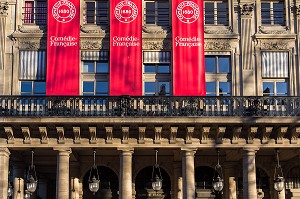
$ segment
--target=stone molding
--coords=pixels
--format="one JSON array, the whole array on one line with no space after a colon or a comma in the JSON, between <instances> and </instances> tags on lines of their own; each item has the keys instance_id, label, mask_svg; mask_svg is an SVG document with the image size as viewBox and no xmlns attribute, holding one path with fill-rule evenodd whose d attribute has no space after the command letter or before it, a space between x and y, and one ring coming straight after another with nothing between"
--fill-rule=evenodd
<instances>
[{"instance_id":1,"label":"stone molding","mask_svg":"<svg viewBox=\"0 0 300 199\"><path fill-rule=\"evenodd\" d=\"M109 27L107 26L108 27L92 26L84 25L82 26L81 24L80 29L80 30L82 33L95 34L104 34L108 32L109 32Z\"/></svg>"},{"instance_id":2,"label":"stone molding","mask_svg":"<svg viewBox=\"0 0 300 199\"><path fill-rule=\"evenodd\" d=\"M105 44L105 43L102 38L81 38L80 43L80 49L85 50L93 50L108 49L108 47L104 48L103 44Z\"/></svg>"},{"instance_id":3,"label":"stone molding","mask_svg":"<svg viewBox=\"0 0 300 199\"><path fill-rule=\"evenodd\" d=\"M258 29L258 33L261 34L290 34L290 30L288 26L283 27L281 25L280 28L278 28L268 29L268 28L263 26L259 26Z\"/></svg>"},{"instance_id":4,"label":"stone molding","mask_svg":"<svg viewBox=\"0 0 300 199\"><path fill-rule=\"evenodd\" d=\"M240 5L240 10L241 16L246 16L251 17L254 9L254 5L253 3L251 4L245 3L247 4Z\"/></svg>"},{"instance_id":5,"label":"stone molding","mask_svg":"<svg viewBox=\"0 0 300 199\"><path fill-rule=\"evenodd\" d=\"M170 26L164 27L163 28L159 26L152 27L150 26L143 26L142 29L143 33L156 34L166 34L170 33L172 28Z\"/></svg>"},{"instance_id":6,"label":"stone molding","mask_svg":"<svg viewBox=\"0 0 300 199\"><path fill-rule=\"evenodd\" d=\"M143 39L143 41L142 48L146 50L171 50L172 44L172 43L171 39Z\"/></svg>"},{"instance_id":7,"label":"stone molding","mask_svg":"<svg viewBox=\"0 0 300 199\"><path fill-rule=\"evenodd\" d=\"M7 2L0 2L0 15L7 15L8 13L7 12L9 7L9 3Z\"/></svg>"},{"instance_id":8,"label":"stone molding","mask_svg":"<svg viewBox=\"0 0 300 199\"><path fill-rule=\"evenodd\" d=\"M18 48L21 50L35 50L46 49L47 45L47 41L45 39L35 38L29 38L21 37L23 38L18 38Z\"/></svg>"},{"instance_id":9,"label":"stone molding","mask_svg":"<svg viewBox=\"0 0 300 199\"><path fill-rule=\"evenodd\" d=\"M289 48L288 41L281 39L261 39L260 41L259 39L259 44L261 49L266 50L289 50Z\"/></svg>"},{"instance_id":10,"label":"stone molding","mask_svg":"<svg viewBox=\"0 0 300 199\"><path fill-rule=\"evenodd\" d=\"M231 26L226 26L222 27L216 26L204 26L204 33L209 34L232 34L233 32L233 30Z\"/></svg>"},{"instance_id":11,"label":"stone molding","mask_svg":"<svg viewBox=\"0 0 300 199\"><path fill-rule=\"evenodd\" d=\"M231 50L232 48L233 47L230 39L206 39L205 42L204 46L205 50Z\"/></svg>"},{"instance_id":12,"label":"stone molding","mask_svg":"<svg viewBox=\"0 0 300 199\"><path fill-rule=\"evenodd\" d=\"M18 25L17 31L15 32L20 33L46 33L47 31L47 26L35 26L27 27L29 26Z\"/></svg>"}]
</instances>

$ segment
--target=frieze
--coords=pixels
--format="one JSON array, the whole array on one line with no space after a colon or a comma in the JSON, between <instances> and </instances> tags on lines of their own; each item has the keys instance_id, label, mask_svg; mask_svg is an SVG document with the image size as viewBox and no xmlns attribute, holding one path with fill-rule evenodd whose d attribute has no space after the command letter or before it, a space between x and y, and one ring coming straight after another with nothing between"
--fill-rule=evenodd
<instances>
[{"instance_id":1,"label":"frieze","mask_svg":"<svg viewBox=\"0 0 300 199\"><path fill-rule=\"evenodd\" d=\"M24 33L45 33L47 30L47 26L39 26L39 28L37 29L30 29L27 27L20 25L18 25L18 27L17 32Z\"/></svg>"},{"instance_id":2,"label":"frieze","mask_svg":"<svg viewBox=\"0 0 300 199\"><path fill-rule=\"evenodd\" d=\"M233 32L232 28L231 26L227 26L223 29L218 27L218 28L209 27L205 26L204 28L204 32L208 34L232 34Z\"/></svg>"},{"instance_id":3,"label":"frieze","mask_svg":"<svg viewBox=\"0 0 300 199\"><path fill-rule=\"evenodd\" d=\"M205 41L204 48L207 50L230 50L232 48L231 43L229 39L206 39Z\"/></svg>"},{"instance_id":4,"label":"frieze","mask_svg":"<svg viewBox=\"0 0 300 199\"><path fill-rule=\"evenodd\" d=\"M252 13L254 9L254 4L249 4L245 3L247 4L240 5L240 11L241 15L246 16L252 16Z\"/></svg>"},{"instance_id":5,"label":"frieze","mask_svg":"<svg viewBox=\"0 0 300 199\"><path fill-rule=\"evenodd\" d=\"M172 44L171 40L170 39L166 40L167 39L156 40L150 39L152 40L143 40L143 49L152 50L171 50Z\"/></svg>"},{"instance_id":6,"label":"frieze","mask_svg":"<svg viewBox=\"0 0 300 199\"><path fill-rule=\"evenodd\" d=\"M260 41L260 48L266 50L287 50L288 48L288 42L284 40L273 40L265 39Z\"/></svg>"},{"instance_id":7,"label":"frieze","mask_svg":"<svg viewBox=\"0 0 300 199\"><path fill-rule=\"evenodd\" d=\"M158 27L160 28L154 27L156 28L151 28L147 26L143 26L142 29L142 30L144 33L155 34L166 34L171 32L171 27L167 26L169 27L162 28Z\"/></svg>"},{"instance_id":8,"label":"frieze","mask_svg":"<svg viewBox=\"0 0 300 199\"><path fill-rule=\"evenodd\" d=\"M109 32L109 28L107 27L104 28L102 27L98 29L92 28L90 28L86 26L80 26L80 28L81 32L85 33L96 34L103 33L101 34L108 32Z\"/></svg>"},{"instance_id":9,"label":"frieze","mask_svg":"<svg viewBox=\"0 0 300 199\"><path fill-rule=\"evenodd\" d=\"M277 30L271 29L273 30L268 29L264 28L266 27L260 26L259 25L258 30L259 28L258 33L263 34L287 34L291 33L289 31L289 27L285 27L285 29L279 29L281 30L275 29Z\"/></svg>"},{"instance_id":10,"label":"frieze","mask_svg":"<svg viewBox=\"0 0 300 199\"><path fill-rule=\"evenodd\" d=\"M46 49L47 41L43 39L31 38L19 38L19 49L22 50L33 50Z\"/></svg>"},{"instance_id":11,"label":"frieze","mask_svg":"<svg viewBox=\"0 0 300 199\"><path fill-rule=\"evenodd\" d=\"M0 15L7 15L7 13L9 6L8 2L0 2Z\"/></svg>"},{"instance_id":12,"label":"frieze","mask_svg":"<svg viewBox=\"0 0 300 199\"><path fill-rule=\"evenodd\" d=\"M103 49L103 45L102 43L103 39L89 38L88 39L84 38L86 39L81 39L80 45L81 43L80 48L83 50L96 50Z\"/></svg>"}]
</instances>

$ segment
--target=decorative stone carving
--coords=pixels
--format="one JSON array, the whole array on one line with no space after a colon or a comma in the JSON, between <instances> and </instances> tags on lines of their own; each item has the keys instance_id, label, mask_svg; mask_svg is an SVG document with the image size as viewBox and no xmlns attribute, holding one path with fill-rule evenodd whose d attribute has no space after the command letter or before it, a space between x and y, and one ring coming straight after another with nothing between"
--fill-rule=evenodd
<instances>
[{"instance_id":1,"label":"decorative stone carving","mask_svg":"<svg viewBox=\"0 0 300 199\"><path fill-rule=\"evenodd\" d=\"M39 131L41 136L41 143L43 144L47 144L48 143L47 128L45 127L39 127Z\"/></svg>"},{"instance_id":2,"label":"decorative stone carving","mask_svg":"<svg viewBox=\"0 0 300 199\"><path fill-rule=\"evenodd\" d=\"M7 15L7 13L9 6L8 2L0 2L0 15Z\"/></svg>"},{"instance_id":3,"label":"decorative stone carving","mask_svg":"<svg viewBox=\"0 0 300 199\"><path fill-rule=\"evenodd\" d=\"M154 143L156 144L160 144L161 143L162 133L162 127L155 127L155 134Z\"/></svg>"},{"instance_id":4,"label":"decorative stone carving","mask_svg":"<svg viewBox=\"0 0 300 199\"><path fill-rule=\"evenodd\" d=\"M170 140L170 144L175 144L176 142L177 135L178 127L171 127Z\"/></svg>"},{"instance_id":5,"label":"decorative stone carving","mask_svg":"<svg viewBox=\"0 0 300 199\"><path fill-rule=\"evenodd\" d=\"M192 140L194 132L195 127L187 127L186 138L185 140L186 144L192 144Z\"/></svg>"},{"instance_id":6,"label":"decorative stone carving","mask_svg":"<svg viewBox=\"0 0 300 199\"><path fill-rule=\"evenodd\" d=\"M25 33L45 33L47 30L47 26L38 26L38 28L32 29L34 28L30 28L20 25L18 25L18 28L16 32Z\"/></svg>"},{"instance_id":7,"label":"decorative stone carving","mask_svg":"<svg viewBox=\"0 0 300 199\"><path fill-rule=\"evenodd\" d=\"M139 130L139 136L138 143L140 144L144 144L145 142L145 135L146 127L140 127L138 128Z\"/></svg>"},{"instance_id":8,"label":"decorative stone carving","mask_svg":"<svg viewBox=\"0 0 300 199\"><path fill-rule=\"evenodd\" d=\"M271 40L269 39L264 39L260 41L260 48L264 50L288 50L288 42L284 40L276 39L277 40L273 39Z\"/></svg>"},{"instance_id":9,"label":"decorative stone carving","mask_svg":"<svg viewBox=\"0 0 300 199\"><path fill-rule=\"evenodd\" d=\"M216 143L218 144L222 144L223 143L223 139L226 129L226 127L218 127L216 131Z\"/></svg>"},{"instance_id":10,"label":"decorative stone carving","mask_svg":"<svg viewBox=\"0 0 300 199\"><path fill-rule=\"evenodd\" d=\"M112 144L113 142L113 127L105 127L106 133L106 143L108 144Z\"/></svg>"},{"instance_id":11,"label":"decorative stone carving","mask_svg":"<svg viewBox=\"0 0 300 199\"><path fill-rule=\"evenodd\" d=\"M8 141L7 140L8 144L14 144L14 138L13 129L10 127L4 127L5 135L6 133L7 137Z\"/></svg>"},{"instance_id":12,"label":"decorative stone carving","mask_svg":"<svg viewBox=\"0 0 300 199\"><path fill-rule=\"evenodd\" d=\"M205 50L231 50L232 46L231 47L231 43L229 39L207 39L206 41L205 39L205 44L204 46Z\"/></svg>"},{"instance_id":13,"label":"decorative stone carving","mask_svg":"<svg viewBox=\"0 0 300 199\"><path fill-rule=\"evenodd\" d=\"M290 32L288 25L287 27L286 25L285 29L271 29L273 30L267 29L263 26L259 26L258 28L258 30L259 28L258 33L263 34L289 34Z\"/></svg>"},{"instance_id":14,"label":"decorative stone carving","mask_svg":"<svg viewBox=\"0 0 300 199\"><path fill-rule=\"evenodd\" d=\"M90 139L90 143L92 144L96 144L97 140L96 131L96 127L89 127Z\"/></svg>"},{"instance_id":15,"label":"decorative stone carving","mask_svg":"<svg viewBox=\"0 0 300 199\"><path fill-rule=\"evenodd\" d=\"M269 140L270 134L272 133L273 127L264 127L262 131L262 135L261 142L263 144L267 144Z\"/></svg>"},{"instance_id":16,"label":"decorative stone carving","mask_svg":"<svg viewBox=\"0 0 300 199\"><path fill-rule=\"evenodd\" d=\"M281 127L277 129L277 133L276 142L278 144L283 144L283 140L284 136L287 132L288 131L288 127Z\"/></svg>"},{"instance_id":17,"label":"decorative stone carving","mask_svg":"<svg viewBox=\"0 0 300 199\"><path fill-rule=\"evenodd\" d=\"M80 133L80 127L73 127L74 141L75 144L80 144L81 142L80 143L81 138Z\"/></svg>"},{"instance_id":18,"label":"decorative stone carving","mask_svg":"<svg viewBox=\"0 0 300 199\"><path fill-rule=\"evenodd\" d=\"M231 144L238 144L239 139L242 129L242 127L235 127L233 130L233 134L231 142L233 143Z\"/></svg>"},{"instance_id":19,"label":"decorative stone carving","mask_svg":"<svg viewBox=\"0 0 300 199\"><path fill-rule=\"evenodd\" d=\"M202 136L201 134L201 141L200 139L201 143L202 144L207 144L209 134L210 130L210 127L202 127L201 132Z\"/></svg>"},{"instance_id":20,"label":"decorative stone carving","mask_svg":"<svg viewBox=\"0 0 300 199\"><path fill-rule=\"evenodd\" d=\"M232 34L233 32L232 28L231 26L227 26L224 28L217 27L213 27L205 26L204 28L204 32L208 34Z\"/></svg>"},{"instance_id":21,"label":"decorative stone carving","mask_svg":"<svg viewBox=\"0 0 300 199\"><path fill-rule=\"evenodd\" d=\"M247 4L240 5L240 12L242 16L252 16L253 10L254 10L254 6L253 2L252 4L245 3Z\"/></svg>"},{"instance_id":22,"label":"decorative stone carving","mask_svg":"<svg viewBox=\"0 0 300 199\"><path fill-rule=\"evenodd\" d=\"M46 49L47 43L47 41L43 39L33 38L27 38L23 37L25 38L19 38L19 49L22 50L33 50Z\"/></svg>"},{"instance_id":23,"label":"decorative stone carving","mask_svg":"<svg viewBox=\"0 0 300 199\"><path fill-rule=\"evenodd\" d=\"M163 27L165 28L157 27L151 28L147 26L143 26L142 29L142 30L144 33L155 34L166 34L171 32L171 27Z\"/></svg>"},{"instance_id":24,"label":"decorative stone carving","mask_svg":"<svg viewBox=\"0 0 300 199\"><path fill-rule=\"evenodd\" d=\"M151 39L151 40L144 39L143 42L143 49L146 50L171 50L172 44L171 39L159 39L155 40Z\"/></svg>"},{"instance_id":25,"label":"decorative stone carving","mask_svg":"<svg viewBox=\"0 0 300 199\"><path fill-rule=\"evenodd\" d=\"M29 127L21 127L21 130L24 137L24 144L30 144L30 139L31 139Z\"/></svg>"},{"instance_id":26,"label":"decorative stone carving","mask_svg":"<svg viewBox=\"0 0 300 199\"><path fill-rule=\"evenodd\" d=\"M122 143L124 144L128 144L129 142L129 127L122 127Z\"/></svg>"},{"instance_id":27,"label":"decorative stone carving","mask_svg":"<svg viewBox=\"0 0 300 199\"><path fill-rule=\"evenodd\" d=\"M103 42L102 44L103 39L93 38L82 38L80 42L80 48L83 50L96 50L103 49Z\"/></svg>"},{"instance_id":28,"label":"decorative stone carving","mask_svg":"<svg viewBox=\"0 0 300 199\"><path fill-rule=\"evenodd\" d=\"M94 34L105 33L109 31L109 27L102 28L104 27L98 28L99 27L101 26L97 26L97 29L96 30L94 25L93 28L89 28L88 26L80 26L80 28L81 32L86 33Z\"/></svg>"},{"instance_id":29,"label":"decorative stone carving","mask_svg":"<svg viewBox=\"0 0 300 199\"><path fill-rule=\"evenodd\" d=\"M254 142L254 138L257 132L258 128L259 127L251 127L247 129L246 132L246 138L247 144L253 144Z\"/></svg>"},{"instance_id":30,"label":"decorative stone carving","mask_svg":"<svg viewBox=\"0 0 300 199\"><path fill-rule=\"evenodd\" d=\"M295 127L292 129L291 130L290 140L291 144L297 144L298 138L300 134L300 127Z\"/></svg>"},{"instance_id":31,"label":"decorative stone carving","mask_svg":"<svg viewBox=\"0 0 300 199\"><path fill-rule=\"evenodd\" d=\"M57 132L58 136L58 144L64 144L65 143L64 128L62 127L56 127Z\"/></svg>"}]
</instances>

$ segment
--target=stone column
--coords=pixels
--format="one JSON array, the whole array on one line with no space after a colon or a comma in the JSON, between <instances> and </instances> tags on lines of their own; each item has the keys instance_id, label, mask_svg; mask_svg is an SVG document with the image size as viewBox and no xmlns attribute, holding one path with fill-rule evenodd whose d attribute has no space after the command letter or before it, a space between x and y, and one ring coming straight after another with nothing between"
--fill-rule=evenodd
<instances>
[{"instance_id":1,"label":"stone column","mask_svg":"<svg viewBox=\"0 0 300 199\"><path fill-rule=\"evenodd\" d=\"M9 157L10 153L8 149L9 148L0 148L0 171L1 175L0 182L0 197L1 199L5 199L9 196L7 196L8 184L8 179L9 161Z\"/></svg>"},{"instance_id":2,"label":"stone column","mask_svg":"<svg viewBox=\"0 0 300 199\"><path fill-rule=\"evenodd\" d=\"M194 161L194 155L196 151L197 150L191 149L182 149L182 173L183 197L185 199L194 199L195 197L195 180Z\"/></svg>"},{"instance_id":3,"label":"stone column","mask_svg":"<svg viewBox=\"0 0 300 199\"><path fill-rule=\"evenodd\" d=\"M132 159L133 149L129 148L125 148L127 149L118 149L120 152L120 183L119 198L122 199L132 199Z\"/></svg>"},{"instance_id":4,"label":"stone column","mask_svg":"<svg viewBox=\"0 0 300 199\"><path fill-rule=\"evenodd\" d=\"M223 199L237 199L237 194L236 190L237 186L237 182L235 177L236 173L235 168L234 169L235 163L233 162L225 162L224 165L224 189L223 189L225 193L225 198Z\"/></svg>"},{"instance_id":5,"label":"stone column","mask_svg":"<svg viewBox=\"0 0 300 199\"><path fill-rule=\"evenodd\" d=\"M24 176L25 166L23 162L18 162L14 161L13 164L13 175L14 183L13 181L14 193L13 198L16 199L23 199L24 197Z\"/></svg>"},{"instance_id":6,"label":"stone column","mask_svg":"<svg viewBox=\"0 0 300 199\"><path fill-rule=\"evenodd\" d=\"M71 149L69 148L67 149L53 149L58 151L57 156L57 168L56 187L56 199L69 199L69 180L70 182L69 173L69 159L71 151Z\"/></svg>"},{"instance_id":7,"label":"stone column","mask_svg":"<svg viewBox=\"0 0 300 199\"><path fill-rule=\"evenodd\" d=\"M173 181L174 179L174 187L173 185L174 193L174 198L177 199L182 199L182 163L180 162L174 162L173 166L174 176Z\"/></svg>"},{"instance_id":8,"label":"stone column","mask_svg":"<svg viewBox=\"0 0 300 199\"><path fill-rule=\"evenodd\" d=\"M243 199L253 199L257 198L256 179L256 170L255 157L256 149L246 148L244 149L243 150Z\"/></svg>"}]
</instances>

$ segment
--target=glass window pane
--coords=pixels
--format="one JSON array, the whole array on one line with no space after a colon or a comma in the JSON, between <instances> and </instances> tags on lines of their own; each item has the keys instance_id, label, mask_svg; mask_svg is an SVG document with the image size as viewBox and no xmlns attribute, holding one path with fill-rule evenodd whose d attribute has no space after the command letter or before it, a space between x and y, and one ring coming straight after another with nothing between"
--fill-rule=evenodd
<instances>
[{"instance_id":1,"label":"glass window pane","mask_svg":"<svg viewBox=\"0 0 300 199\"><path fill-rule=\"evenodd\" d=\"M272 82L263 82L263 95L266 96L274 95L274 83Z\"/></svg>"},{"instance_id":2,"label":"glass window pane","mask_svg":"<svg viewBox=\"0 0 300 199\"><path fill-rule=\"evenodd\" d=\"M206 56L205 58L205 62L206 72L211 73L215 73L216 71L216 58L211 56Z\"/></svg>"},{"instance_id":3,"label":"glass window pane","mask_svg":"<svg viewBox=\"0 0 300 199\"><path fill-rule=\"evenodd\" d=\"M108 63L106 62L97 62L96 65L96 72L99 73L108 73Z\"/></svg>"},{"instance_id":4,"label":"glass window pane","mask_svg":"<svg viewBox=\"0 0 300 199\"><path fill-rule=\"evenodd\" d=\"M27 93L32 93L32 82L21 82L21 93L24 93L22 92Z\"/></svg>"},{"instance_id":5,"label":"glass window pane","mask_svg":"<svg viewBox=\"0 0 300 199\"><path fill-rule=\"evenodd\" d=\"M216 96L216 82L206 82L206 95L209 96Z\"/></svg>"},{"instance_id":6,"label":"glass window pane","mask_svg":"<svg viewBox=\"0 0 300 199\"><path fill-rule=\"evenodd\" d=\"M155 71L155 65L144 65L144 72L147 73L154 73Z\"/></svg>"},{"instance_id":7,"label":"glass window pane","mask_svg":"<svg viewBox=\"0 0 300 199\"><path fill-rule=\"evenodd\" d=\"M46 92L46 82L34 82L34 94L45 94Z\"/></svg>"},{"instance_id":8,"label":"glass window pane","mask_svg":"<svg viewBox=\"0 0 300 199\"><path fill-rule=\"evenodd\" d=\"M84 61L83 64L84 65L83 68L83 72L94 72L94 62L92 61Z\"/></svg>"},{"instance_id":9,"label":"glass window pane","mask_svg":"<svg viewBox=\"0 0 300 199\"><path fill-rule=\"evenodd\" d=\"M218 60L218 69L219 71L217 72L222 73L229 73L230 71L230 57L226 56L227 57L223 56L225 57L219 57Z\"/></svg>"},{"instance_id":10,"label":"glass window pane","mask_svg":"<svg viewBox=\"0 0 300 199\"><path fill-rule=\"evenodd\" d=\"M103 94L104 93L108 94L108 82L96 82L96 94L101 93Z\"/></svg>"},{"instance_id":11,"label":"glass window pane","mask_svg":"<svg viewBox=\"0 0 300 199\"><path fill-rule=\"evenodd\" d=\"M170 69L169 65L158 65L158 73L170 73Z\"/></svg>"},{"instance_id":12,"label":"glass window pane","mask_svg":"<svg viewBox=\"0 0 300 199\"><path fill-rule=\"evenodd\" d=\"M83 92L94 92L94 82L90 81L92 82L88 81L84 81L83 84Z\"/></svg>"},{"instance_id":13,"label":"glass window pane","mask_svg":"<svg viewBox=\"0 0 300 199\"><path fill-rule=\"evenodd\" d=\"M205 24L214 24L214 2L205 2Z\"/></svg>"},{"instance_id":14,"label":"glass window pane","mask_svg":"<svg viewBox=\"0 0 300 199\"><path fill-rule=\"evenodd\" d=\"M222 96L230 96L231 91L231 87L230 82L220 82L219 85L219 95Z\"/></svg>"},{"instance_id":15,"label":"glass window pane","mask_svg":"<svg viewBox=\"0 0 300 199\"><path fill-rule=\"evenodd\" d=\"M155 92L155 82L145 82L144 87L145 85L145 93L148 92L156 93Z\"/></svg>"},{"instance_id":16,"label":"glass window pane","mask_svg":"<svg viewBox=\"0 0 300 199\"><path fill-rule=\"evenodd\" d=\"M277 95L280 96L287 96L288 92L288 89L287 82L277 82L276 85Z\"/></svg>"}]
</instances>

